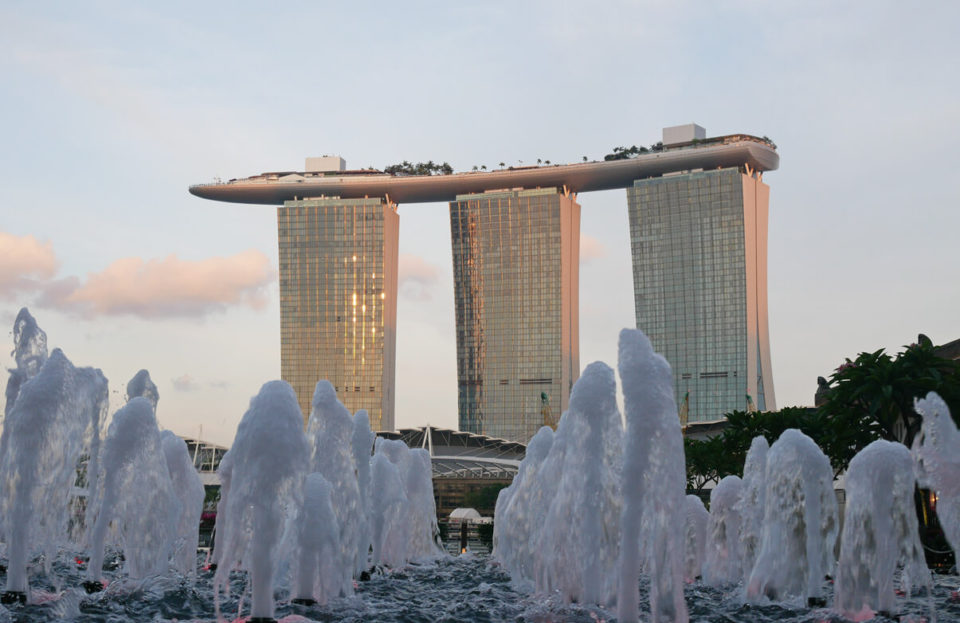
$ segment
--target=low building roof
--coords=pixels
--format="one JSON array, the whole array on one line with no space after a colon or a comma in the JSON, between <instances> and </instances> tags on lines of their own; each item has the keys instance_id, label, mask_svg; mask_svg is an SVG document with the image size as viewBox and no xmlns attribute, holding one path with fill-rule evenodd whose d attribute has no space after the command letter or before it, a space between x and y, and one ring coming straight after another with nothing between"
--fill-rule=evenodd
<instances>
[{"instance_id":1,"label":"low building roof","mask_svg":"<svg viewBox=\"0 0 960 623\"><path fill-rule=\"evenodd\" d=\"M410 447L427 449L430 455L434 478L470 478L513 479L525 454L526 444L471 433L427 426L401 429L393 432L377 432L379 436L390 439L400 439Z\"/></svg>"}]
</instances>

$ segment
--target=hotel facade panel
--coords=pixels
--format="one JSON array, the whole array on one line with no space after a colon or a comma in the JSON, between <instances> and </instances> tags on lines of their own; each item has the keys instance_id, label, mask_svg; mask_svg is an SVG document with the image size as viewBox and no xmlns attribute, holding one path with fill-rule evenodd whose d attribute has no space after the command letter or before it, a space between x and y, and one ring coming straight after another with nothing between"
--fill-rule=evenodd
<instances>
[{"instance_id":1,"label":"hotel facade panel","mask_svg":"<svg viewBox=\"0 0 960 623\"><path fill-rule=\"evenodd\" d=\"M306 419L310 414L313 391L318 380L327 379L334 385L338 398L350 411L367 410L373 430L394 430L397 273L399 217L395 206L382 199L333 199L288 200L277 209L280 275L281 331L281 377L293 386Z\"/></svg>"},{"instance_id":2,"label":"hotel facade panel","mask_svg":"<svg viewBox=\"0 0 960 623\"><path fill-rule=\"evenodd\" d=\"M637 180L627 189L637 327L647 333L657 351L663 353L672 366L678 406L688 399L687 418L688 422L720 420L726 412L756 407L761 410L775 410L767 320L766 257L769 189L758 174L734 167Z\"/></svg>"},{"instance_id":3,"label":"hotel facade panel","mask_svg":"<svg viewBox=\"0 0 960 623\"><path fill-rule=\"evenodd\" d=\"M552 189L494 192L458 196L450 205L456 323L459 430L526 443L545 422L545 401L555 420L566 409L572 385L579 373L578 273L580 208L573 196Z\"/></svg>"}]
</instances>

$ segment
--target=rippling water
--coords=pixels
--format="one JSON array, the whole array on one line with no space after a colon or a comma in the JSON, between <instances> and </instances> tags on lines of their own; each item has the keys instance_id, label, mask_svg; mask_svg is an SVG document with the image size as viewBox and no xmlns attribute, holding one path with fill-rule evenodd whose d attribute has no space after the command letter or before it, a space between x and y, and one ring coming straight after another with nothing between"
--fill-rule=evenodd
<instances>
[{"instance_id":1,"label":"rippling water","mask_svg":"<svg viewBox=\"0 0 960 623\"><path fill-rule=\"evenodd\" d=\"M325 606L305 607L289 603L289 594L279 590L276 617L285 623L310 621L460 623L512 621L520 623L594 623L615 621L615 611L591 606L562 604L559 600L533 595L512 584L508 575L485 557L452 558L374 576L370 581L358 583L355 597L336 600ZM56 562L52 579L43 577L39 569L32 570L33 603L26 606L0 607L0 621L78 621L83 622L216 621L212 588L212 573L203 571L195 581L175 577L150 579L140 582L114 579L101 594L88 595L79 587L83 577L83 567L71 559ZM782 621L809 623L843 621L826 609L812 609L796 604L742 605L735 590L724 592L693 584L685 591L692 621L724 623ZM960 578L953 576L937 576L932 596L916 595L901 601L903 621L921 622L928 616L931 600L939 622L960 621L960 602L954 601ZM230 597L220 600L224 621L236 620L239 601L246 587L243 576L235 576ZM896 618L878 617L877 621L900 621ZM244 615L249 613L249 599L244 602ZM646 588L641 585L641 595L645 598ZM640 612L649 607L644 601ZM106 577L116 579L115 571Z\"/></svg>"}]
</instances>

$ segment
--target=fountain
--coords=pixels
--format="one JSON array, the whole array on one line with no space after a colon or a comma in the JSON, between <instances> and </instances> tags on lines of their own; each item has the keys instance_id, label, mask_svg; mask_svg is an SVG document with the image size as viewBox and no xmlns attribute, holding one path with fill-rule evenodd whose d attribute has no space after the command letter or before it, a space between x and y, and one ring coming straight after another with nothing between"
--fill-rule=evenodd
<instances>
[{"instance_id":1,"label":"fountain","mask_svg":"<svg viewBox=\"0 0 960 623\"><path fill-rule=\"evenodd\" d=\"M916 410L923 418L921 430L914 443L913 452L916 459L921 485L934 490L937 496L936 511L947 540L956 553L960 548L960 434L947 406L941 397L934 392L929 392L925 398L916 402Z\"/></svg>"},{"instance_id":2,"label":"fountain","mask_svg":"<svg viewBox=\"0 0 960 623\"><path fill-rule=\"evenodd\" d=\"M142 396L134 396L126 405L114 414L104 445L103 456L103 491L93 528L88 571L88 591L103 581L104 550L109 526L113 522L119 534L124 555L126 575L133 580L164 573L177 538L177 527L183 507L173 487L154 412L154 403Z\"/></svg>"},{"instance_id":3,"label":"fountain","mask_svg":"<svg viewBox=\"0 0 960 623\"><path fill-rule=\"evenodd\" d=\"M740 478L734 475L723 477L711 493L706 554L703 570L703 578L706 585L721 586L735 584L741 580L743 574L740 536L741 530L741 518L736 506L742 495L743 484Z\"/></svg>"},{"instance_id":4,"label":"fountain","mask_svg":"<svg viewBox=\"0 0 960 623\"><path fill-rule=\"evenodd\" d=\"M375 452L371 463L372 481L372 565L402 566L407 561L407 544L406 535L409 530L408 510L409 504L403 485L403 481L399 469L382 452Z\"/></svg>"},{"instance_id":5,"label":"fountain","mask_svg":"<svg viewBox=\"0 0 960 623\"><path fill-rule=\"evenodd\" d=\"M312 401L312 410L307 427L307 437L311 445L310 471L321 474L330 487L330 503L334 511L338 530L336 562L332 567L340 571L337 593L344 596L352 593L352 577L356 568L365 566L367 560L356 560L361 548L359 544L365 531L366 518L361 500L357 477L357 470L352 444L354 432L354 422L350 413L337 398L333 385L328 381L320 381L316 385ZM311 598L309 594L298 594L297 598L306 599Z\"/></svg>"},{"instance_id":6,"label":"fountain","mask_svg":"<svg viewBox=\"0 0 960 623\"><path fill-rule=\"evenodd\" d=\"M539 592L558 591L567 602L606 604L612 602L616 591L615 568L619 549L620 481L622 426L616 400L614 371L602 362L589 364L573 387L569 409L562 417L549 454L561 457L562 462L547 472L559 480L540 530L534 565L540 568L534 579Z\"/></svg>"},{"instance_id":7,"label":"fountain","mask_svg":"<svg viewBox=\"0 0 960 623\"><path fill-rule=\"evenodd\" d=\"M741 495L734 508L740 514L740 540L743 569L742 581L746 584L754 566L760 549L763 523L766 466L769 447L767 440L762 436L757 436L752 441L746 456L743 471Z\"/></svg>"},{"instance_id":8,"label":"fountain","mask_svg":"<svg viewBox=\"0 0 960 623\"><path fill-rule=\"evenodd\" d=\"M684 575L686 583L694 583L701 575L705 558L707 534L707 526L709 519L709 514L699 496L690 494L686 496L685 507L685 532L686 544L684 570Z\"/></svg>"},{"instance_id":9,"label":"fountain","mask_svg":"<svg viewBox=\"0 0 960 623\"><path fill-rule=\"evenodd\" d=\"M6 398L4 418L10 415L22 384L37 375L48 357L46 333L39 327L27 308L20 308L13 327L15 368L11 370L5 392Z\"/></svg>"},{"instance_id":10,"label":"fountain","mask_svg":"<svg viewBox=\"0 0 960 623\"><path fill-rule=\"evenodd\" d=\"M298 513L295 524L296 542L297 547L293 602L302 605L326 604L329 600L343 593L344 570L349 574L351 568L343 565L344 560L338 520L332 504L333 488L321 473L313 472L306 477L304 486L303 503Z\"/></svg>"},{"instance_id":11,"label":"fountain","mask_svg":"<svg viewBox=\"0 0 960 623\"><path fill-rule=\"evenodd\" d=\"M351 446L357 473L357 482L360 499L363 520L359 530L360 537L357 542L356 565L353 571L355 577L366 570L369 564L369 552L372 541L370 522L371 513L370 492L371 470L370 465L373 448L376 435L370 428L368 413L364 410L359 410L353 417L353 430L351 438Z\"/></svg>"},{"instance_id":12,"label":"fountain","mask_svg":"<svg viewBox=\"0 0 960 623\"><path fill-rule=\"evenodd\" d=\"M758 557L746 585L746 598L752 602L764 598L775 600L798 596L812 604L822 602L822 582L825 575L832 573L834 550L838 527L838 509L833 487L833 473L828 459L811 439L797 429L787 429L770 448L767 454L764 520Z\"/></svg>"},{"instance_id":13,"label":"fountain","mask_svg":"<svg viewBox=\"0 0 960 623\"><path fill-rule=\"evenodd\" d=\"M2 511L4 533L8 547L7 584L3 603L26 602L28 594L27 560L33 550L43 550L44 568L47 574L59 548L67 545L72 493L79 460L91 446L91 439L99 434L99 423L107 401L107 381L99 370L88 368L75 368L60 350L56 349L46 358L46 336L25 308L17 316L14 332L16 367L8 381L6 413L0 444L0 482L3 486Z\"/></svg>"},{"instance_id":14,"label":"fountain","mask_svg":"<svg viewBox=\"0 0 960 623\"><path fill-rule=\"evenodd\" d=\"M908 594L914 584L930 590L930 573L926 567L918 529L914 500L915 481L912 458L908 449L901 444L878 439L862 450L851 460L846 478L846 507L835 591L835 609L843 616L854 621L868 620L879 612L889 616L895 612L895 573L898 568L902 593Z\"/></svg>"},{"instance_id":15,"label":"fountain","mask_svg":"<svg viewBox=\"0 0 960 623\"><path fill-rule=\"evenodd\" d=\"M284 524L289 512L299 506L302 496L302 483L309 460L309 447L303 432L303 417L293 389L284 381L269 381L252 400L238 427L234 443L221 463L220 472L224 482L218 507L216 569L214 580L214 590L217 597L226 586L232 569L241 568L249 572L251 589L251 621L271 621L274 615L274 578L277 562L277 550L283 536Z\"/></svg>"},{"instance_id":16,"label":"fountain","mask_svg":"<svg viewBox=\"0 0 960 623\"><path fill-rule=\"evenodd\" d=\"M397 469L401 483L402 497L406 516L403 521L395 522L405 550L403 564L408 560L431 559L443 554L443 548L438 541L439 535L432 485L432 475L429 452L425 449L410 449L403 441L378 438L375 447L375 456L380 455L385 456Z\"/></svg>"},{"instance_id":17,"label":"fountain","mask_svg":"<svg viewBox=\"0 0 960 623\"><path fill-rule=\"evenodd\" d=\"M26 310L20 311L14 332L16 366L7 385L6 419L0 441L0 517L8 550L6 606L24 608L18 618L47 621L102 616L115 619L220 617L221 601L241 613L249 590L251 621L269 621L282 614L309 614L311 620L518 620L610 620L614 604L620 621L638 621L641 594L648 595L652 622L679 622L706 618L810 620L808 605L831 597L821 578L835 571L834 611L857 621L878 613L915 612L924 606L910 589L925 586L930 601L950 597L943 581L933 580L923 565L911 497L915 478L937 492L942 523L952 544L958 541L960 438L944 403L934 394L916 404L925 421L912 452L889 442L872 443L851 462L847 480L847 514L838 564L833 557L838 522L830 464L812 441L797 431L787 431L770 447L762 437L754 438L740 478L724 477L712 491L709 514L698 496L683 496L683 451L669 367L637 330L621 333L619 369L624 398L626 428L616 407L614 370L599 362L585 368L555 431L544 426L530 442L513 483L500 492L496 506L493 565L476 556L446 557L438 547L429 453L371 433L367 413L348 414L328 382L317 383L307 435L295 396L287 383L271 381L253 398L222 465L213 574L196 572L195 548L203 491L183 440L157 427L158 388L143 369L127 385L128 403L115 413L101 448L99 431L106 411L107 384L99 370L74 367L58 349L46 355L46 336ZM106 546L116 540L123 568L104 563ZM76 555L84 527L89 531L89 564ZM84 574L97 595L87 597L79 587ZM696 598L683 601L684 579ZM765 603L757 614L750 602Z\"/></svg>"},{"instance_id":18,"label":"fountain","mask_svg":"<svg viewBox=\"0 0 960 623\"><path fill-rule=\"evenodd\" d=\"M161 434L160 440L173 490L178 497L181 509L177 522L176 539L173 550L173 565L176 570L185 575L193 574L196 570L196 554L199 537L198 529L205 499L205 490L192 460L185 442L170 431L164 430Z\"/></svg>"},{"instance_id":19,"label":"fountain","mask_svg":"<svg viewBox=\"0 0 960 623\"><path fill-rule=\"evenodd\" d=\"M652 621L683 623L689 619L683 593L683 568L684 546L682 532L673 528L672 521L682 514L684 505L685 473L683 442L674 394L671 369L666 360L654 351L648 338L639 330L624 329L619 336L619 368L624 398L626 421L623 474L623 505L619 570L618 619L621 623L631 623L638 620L638 583L642 560L650 577L650 604Z\"/></svg>"},{"instance_id":20,"label":"fountain","mask_svg":"<svg viewBox=\"0 0 960 623\"><path fill-rule=\"evenodd\" d=\"M542 523L542 517L548 510L549 499L544 499L543 489L540 485L540 479L548 480L552 476L542 468L552 446L555 434L552 428L544 425L534 436L527 445L525 456L511 485L501 490L495 506L494 539L493 555L511 575L518 579L530 581L533 577L532 559L535 554L535 532Z\"/></svg>"}]
</instances>

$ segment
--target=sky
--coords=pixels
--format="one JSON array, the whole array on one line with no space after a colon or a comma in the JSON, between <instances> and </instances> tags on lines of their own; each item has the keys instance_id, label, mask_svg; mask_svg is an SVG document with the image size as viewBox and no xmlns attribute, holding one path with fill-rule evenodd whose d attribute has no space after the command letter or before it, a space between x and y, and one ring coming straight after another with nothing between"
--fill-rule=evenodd
<instances>
[{"instance_id":1,"label":"sky","mask_svg":"<svg viewBox=\"0 0 960 623\"><path fill-rule=\"evenodd\" d=\"M769 137L779 146L780 169L763 176L771 189L769 237L769 311L773 374L778 407L812 404L817 376L828 376L847 357L881 348L895 353L923 332L938 344L960 338L957 236L960 226L960 180L956 145L960 143L960 39L960 4L883 2L510 2L286 2L273 6L249 2L3 2L0 9L0 323L0 365L12 368L12 325L18 309L27 305L49 337L77 365L100 367L111 382L111 411L122 405L126 383L141 367L149 370L160 391L159 424L181 435L228 445L251 398L265 382L280 377L276 215L272 207L209 202L187 194L191 184L303 167L304 157L338 153L354 168L422 160L447 161L456 168L600 159L615 146L655 144L663 127L696 122L712 136L739 132ZM457 427L453 283L448 211L445 204L400 205L400 298L398 302L396 417L397 426ZM635 324L625 191L581 193L580 366L598 360L615 365L618 329Z\"/></svg>"}]
</instances>

